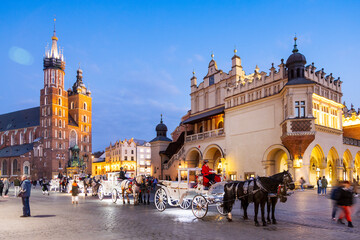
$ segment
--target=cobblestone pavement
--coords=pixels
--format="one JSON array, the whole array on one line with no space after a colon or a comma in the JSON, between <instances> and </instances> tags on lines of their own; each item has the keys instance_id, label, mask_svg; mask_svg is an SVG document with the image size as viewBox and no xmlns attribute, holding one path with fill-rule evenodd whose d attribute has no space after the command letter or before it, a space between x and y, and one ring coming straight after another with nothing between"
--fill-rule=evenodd
<instances>
[{"instance_id":1,"label":"cobblestone pavement","mask_svg":"<svg viewBox=\"0 0 360 240\"><path fill-rule=\"evenodd\" d=\"M331 206L331 201L323 196L317 196L314 190L310 190L303 192L297 192L289 198L287 202L278 204L276 215L278 225L269 225L265 227L255 227L253 220L243 221L238 201L233 212L233 222L227 222L226 218L216 213L216 208L210 208L208 214L203 221L195 218L190 210L183 210L179 208L169 208L162 212L157 211L152 202L150 206L121 205L121 203L113 204L110 199L99 200L95 197L85 197L81 194L79 205L71 205L71 195L62 193L50 193L50 196L43 196L38 188L32 191L30 202L32 218L19 218L22 213L21 200L13 197L5 198L0 198L0 239L138 239L282 239L359 239L360 233L360 216L353 213L353 221L355 228L351 229L345 226L336 224L330 220ZM250 220L253 216L253 208L249 207L249 214Z\"/></svg>"}]
</instances>

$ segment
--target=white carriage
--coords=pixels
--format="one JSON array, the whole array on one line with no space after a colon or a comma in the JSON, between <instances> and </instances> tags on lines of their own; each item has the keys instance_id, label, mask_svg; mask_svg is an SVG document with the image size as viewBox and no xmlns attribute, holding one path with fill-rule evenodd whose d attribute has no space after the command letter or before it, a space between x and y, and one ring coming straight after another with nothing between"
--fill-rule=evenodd
<instances>
[{"instance_id":1,"label":"white carriage","mask_svg":"<svg viewBox=\"0 0 360 240\"><path fill-rule=\"evenodd\" d=\"M56 178L55 179L51 179L49 185L50 183L50 191L59 191L60 187L60 179Z\"/></svg>"},{"instance_id":2,"label":"white carriage","mask_svg":"<svg viewBox=\"0 0 360 240\"><path fill-rule=\"evenodd\" d=\"M194 216L201 219L206 216L209 206L215 206L220 214L225 215L223 211L222 204L224 193L224 186L227 182L219 182L214 184L208 189L204 187L201 174L201 168L179 168L178 173L178 181L168 181L164 180L159 182L158 187L159 187L155 194L154 200L156 208L160 211L164 211L167 205L174 206L179 206L183 209L187 209L191 206ZM190 173L195 172L198 178L197 181L190 181ZM181 172L183 171L187 172L186 180L181 180Z\"/></svg>"},{"instance_id":3,"label":"white carriage","mask_svg":"<svg viewBox=\"0 0 360 240\"><path fill-rule=\"evenodd\" d=\"M114 203L116 203L117 199L120 198L121 194L121 184L122 180L119 179L119 172L109 172L111 173L107 173L107 179L105 180L102 179L98 190L98 196L101 201L105 196L111 196Z\"/></svg>"}]
</instances>

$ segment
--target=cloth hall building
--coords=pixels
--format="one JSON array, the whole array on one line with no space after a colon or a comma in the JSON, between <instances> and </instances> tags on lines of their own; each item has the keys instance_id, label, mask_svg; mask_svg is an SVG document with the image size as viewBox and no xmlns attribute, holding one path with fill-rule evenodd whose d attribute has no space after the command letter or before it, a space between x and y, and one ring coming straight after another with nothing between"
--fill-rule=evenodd
<instances>
[{"instance_id":1,"label":"cloth hall building","mask_svg":"<svg viewBox=\"0 0 360 240\"><path fill-rule=\"evenodd\" d=\"M170 142L163 142L162 148L158 151L157 161L161 163L161 178L176 178L178 167L201 167L204 159L209 160L210 167L227 176L228 179L241 180L254 176L267 176L288 169L298 181L302 176L308 183L316 185L316 177L325 176L332 185L338 180L359 180L360 170L360 114L352 106L349 110L341 100L343 95L340 78L335 79L331 74L326 74L323 68L318 69L313 63L308 65L305 56L297 50L296 39L293 51L286 61L282 60L276 68L273 63L268 74L256 67L253 73L247 74L243 70L241 58L234 52L231 69L228 73L218 69L215 59L210 60L207 74L199 85L195 73L191 80L191 110L181 119L181 123L173 133L174 139ZM156 162L154 151L152 161Z\"/></svg>"},{"instance_id":2,"label":"cloth hall building","mask_svg":"<svg viewBox=\"0 0 360 240\"><path fill-rule=\"evenodd\" d=\"M54 30L51 49L46 51L43 61L43 80L44 86L40 91L40 106L32 108L0 115L0 168L2 177L10 177L19 176L23 174L29 175L34 179L45 177L50 178L60 172L65 173L69 169L80 171L84 171L91 174L92 128L91 122L92 116L92 103L91 92L84 86L81 68L77 70L76 80L72 88L65 90L64 82L65 80L65 63L63 54L59 50L57 44L58 39Z\"/></svg>"}]
</instances>

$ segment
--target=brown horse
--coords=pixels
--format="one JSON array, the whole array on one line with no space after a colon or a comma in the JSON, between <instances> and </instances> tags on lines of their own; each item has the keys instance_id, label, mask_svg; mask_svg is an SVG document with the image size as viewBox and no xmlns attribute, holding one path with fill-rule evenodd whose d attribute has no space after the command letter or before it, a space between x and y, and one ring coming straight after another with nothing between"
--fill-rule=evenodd
<instances>
[{"instance_id":1,"label":"brown horse","mask_svg":"<svg viewBox=\"0 0 360 240\"><path fill-rule=\"evenodd\" d=\"M125 193L126 195L126 196L128 204L130 204L130 202L129 195L132 194L134 199L134 205L138 205L139 203L139 198L140 188L144 181L144 180L143 176L139 175L133 179L126 179L121 182L121 189L123 201L123 204L125 204Z\"/></svg>"}]
</instances>

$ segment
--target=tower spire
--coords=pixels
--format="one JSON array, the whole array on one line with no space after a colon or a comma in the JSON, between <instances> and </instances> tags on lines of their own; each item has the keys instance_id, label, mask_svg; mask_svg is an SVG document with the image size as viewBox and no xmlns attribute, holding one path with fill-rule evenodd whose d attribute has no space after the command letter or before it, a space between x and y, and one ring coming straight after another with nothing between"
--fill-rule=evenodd
<instances>
[{"instance_id":1,"label":"tower spire","mask_svg":"<svg viewBox=\"0 0 360 240\"><path fill-rule=\"evenodd\" d=\"M292 52L294 53L298 52L297 45L296 43L297 39L296 35L295 33L294 42L294 48Z\"/></svg>"},{"instance_id":2,"label":"tower spire","mask_svg":"<svg viewBox=\"0 0 360 240\"><path fill-rule=\"evenodd\" d=\"M161 113L161 119L160 123L163 123L162 115L163 116Z\"/></svg>"},{"instance_id":3,"label":"tower spire","mask_svg":"<svg viewBox=\"0 0 360 240\"><path fill-rule=\"evenodd\" d=\"M57 45L57 42L58 38L56 36L56 32L55 28L56 18L54 18L54 30L53 35L51 39L52 39L52 44L50 52L50 57L53 58L57 58L58 60L59 56L59 53Z\"/></svg>"}]
</instances>

